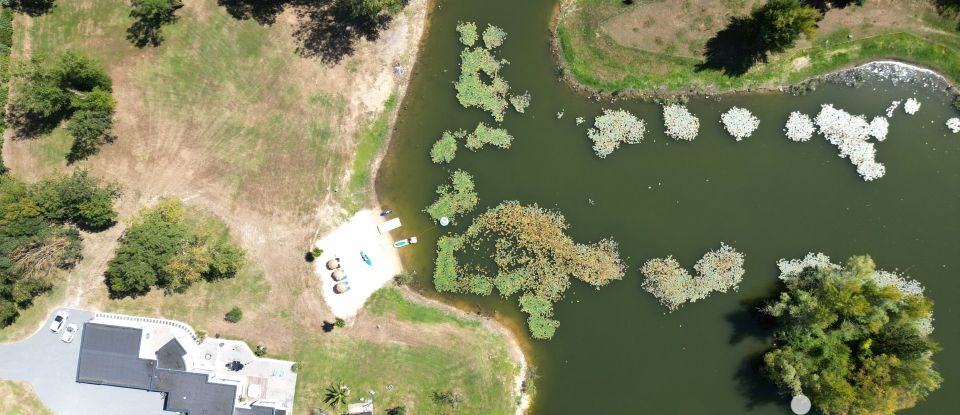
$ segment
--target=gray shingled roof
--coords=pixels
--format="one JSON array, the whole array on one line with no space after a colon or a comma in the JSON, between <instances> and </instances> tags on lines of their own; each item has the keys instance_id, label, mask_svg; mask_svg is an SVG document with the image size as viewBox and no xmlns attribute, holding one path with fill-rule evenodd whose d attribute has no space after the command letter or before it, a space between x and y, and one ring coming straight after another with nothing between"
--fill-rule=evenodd
<instances>
[{"instance_id":1,"label":"gray shingled roof","mask_svg":"<svg viewBox=\"0 0 960 415\"><path fill-rule=\"evenodd\" d=\"M236 386L213 383L208 383L206 374L185 372L176 370L159 369L155 370L155 381L152 390L168 393L164 410L178 412L185 412L191 415L232 415L234 411L234 402L236 394Z\"/></svg>"},{"instance_id":2,"label":"gray shingled roof","mask_svg":"<svg viewBox=\"0 0 960 415\"><path fill-rule=\"evenodd\" d=\"M141 329L114 326L91 323L87 323L84 327L81 343L81 348L77 372L77 382L143 389L150 389L155 361L138 358L140 346L141 334Z\"/></svg>"},{"instance_id":3,"label":"gray shingled roof","mask_svg":"<svg viewBox=\"0 0 960 415\"><path fill-rule=\"evenodd\" d=\"M163 369L186 370L185 362L183 358L187 353L177 339L172 339L159 349L156 351L157 361L157 367Z\"/></svg>"}]
</instances>

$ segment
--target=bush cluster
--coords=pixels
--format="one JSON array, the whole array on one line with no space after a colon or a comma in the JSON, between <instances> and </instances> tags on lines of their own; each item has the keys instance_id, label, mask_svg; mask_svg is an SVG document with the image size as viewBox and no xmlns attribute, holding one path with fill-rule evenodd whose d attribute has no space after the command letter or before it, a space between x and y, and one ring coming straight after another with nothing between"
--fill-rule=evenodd
<instances>
[{"instance_id":1,"label":"bush cluster","mask_svg":"<svg viewBox=\"0 0 960 415\"><path fill-rule=\"evenodd\" d=\"M33 60L18 86L19 93L11 104L12 117L20 134L30 136L48 132L67 119L67 128L73 138L73 143L66 159L71 162L84 159L96 153L103 144L112 141L110 130L113 125L113 116L116 103L111 93L112 81L104 69L94 60L73 51L66 51L53 63L38 59Z\"/></svg>"},{"instance_id":2,"label":"bush cluster","mask_svg":"<svg viewBox=\"0 0 960 415\"><path fill-rule=\"evenodd\" d=\"M20 310L29 306L34 298L52 287L60 270L72 267L81 258L81 241L78 229L99 230L113 224L117 214L112 208L118 193L115 186L89 177L84 171L78 171L70 175L53 176L41 180L35 184L27 184L9 175L0 175L0 327L4 327L15 320Z\"/></svg>"},{"instance_id":3,"label":"bush cluster","mask_svg":"<svg viewBox=\"0 0 960 415\"><path fill-rule=\"evenodd\" d=\"M225 225L217 219L187 210L179 199L169 198L162 200L156 207L144 209L128 227L122 236L114 257L108 263L106 274L108 286L113 296L125 296L145 294L154 286L162 288L168 292L181 292L200 280L210 281L235 276L244 263L244 252L231 241Z\"/></svg>"}]
</instances>

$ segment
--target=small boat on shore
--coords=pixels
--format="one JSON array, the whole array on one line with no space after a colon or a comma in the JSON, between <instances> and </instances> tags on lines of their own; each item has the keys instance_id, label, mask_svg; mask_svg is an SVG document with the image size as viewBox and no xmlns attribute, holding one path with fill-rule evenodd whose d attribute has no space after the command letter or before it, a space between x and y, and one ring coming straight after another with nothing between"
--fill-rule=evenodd
<instances>
[{"instance_id":1,"label":"small boat on shore","mask_svg":"<svg viewBox=\"0 0 960 415\"><path fill-rule=\"evenodd\" d=\"M409 238L397 241L392 245L396 248L398 248L403 247L409 245L415 244L417 243L417 239L416 237L413 237Z\"/></svg>"}]
</instances>

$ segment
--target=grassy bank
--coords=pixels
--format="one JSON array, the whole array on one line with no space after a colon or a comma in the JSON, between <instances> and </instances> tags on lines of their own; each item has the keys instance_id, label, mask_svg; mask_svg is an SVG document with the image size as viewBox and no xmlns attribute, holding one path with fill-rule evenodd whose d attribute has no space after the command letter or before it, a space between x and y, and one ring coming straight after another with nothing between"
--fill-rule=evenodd
<instances>
[{"instance_id":1,"label":"grassy bank","mask_svg":"<svg viewBox=\"0 0 960 415\"><path fill-rule=\"evenodd\" d=\"M883 17L886 6L869 1L865 7L850 7L840 12L830 10L816 38L803 41L785 53L770 55L768 62L755 65L742 75L733 76L716 69L697 69L703 61L701 54L689 53L684 56L674 50L702 51L701 39L686 39L681 32L671 34L678 44L682 43L687 48L666 48L662 51L653 51L622 44L614 39L618 31L636 31L644 30L613 20L627 13L640 13L659 2L645 1L629 7L612 0L568 0L561 8L557 21L555 39L558 52L565 65L567 74L575 83L592 90L609 93L643 94L712 93L784 86L809 78L875 60L893 59L928 67L941 73L954 83L960 79L960 40L955 21L937 14L931 5L921 2L910 2L916 18L905 22L853 23L831 17L830 13L846 13L852 20L860 13L871 13ZM689 19L686 24L695 25L696 13L683 13L683 7L677 7L676 19ZM715 25L717 30L722 30L723 22Z\"/></svg>"},{"instance_id":2,"label":"grassy bank","mask_svg":"<svg viewBox=\"0 0 960 415\"><path fill-rule=\"evenodd\" d=\"M383 413L389 408L404 405L409 413L446 413L488 415L513 414L516 403L512 387L519 369L514 363L500 334L492 332L477 321L462 318L436 308L411 301L397 288L383 288L368 301L367 309L354 325L302 341L292 359L304 364L298 377L296 413L307 414L312 408L325 408L322 401L325 388L335 382L342 381L351 388L351 402L363 397L373 399L377 413ZM348 334L367 330L388 332L396 329L411 331L405 336L395 337L390 341L378 341L376 336L369 336L372 340L361 339ZM433 392L451 391L462 399L455 407L433 402Z\"/></svg>"}]
</instances>

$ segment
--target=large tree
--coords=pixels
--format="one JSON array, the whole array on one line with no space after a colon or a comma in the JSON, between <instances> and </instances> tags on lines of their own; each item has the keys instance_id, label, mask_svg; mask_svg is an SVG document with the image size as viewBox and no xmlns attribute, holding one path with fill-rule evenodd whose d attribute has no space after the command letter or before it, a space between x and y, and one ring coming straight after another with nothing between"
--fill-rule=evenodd
<instances>
[{"instance_id":1,"label":"large tree","mask_svg":"<svg viewBox=\"0 0 960 415\"><path fill-rule=\"evenodd\" d=\"M163 26L175 23L178 18L174 12L183 7L182 0L133 0L130 15L135 21L127 31L127 38L138 47L150 46L159 46L163 39L162 30Z\"/></svg>"},{"instance_id":2,"label":"large tree","mask_svg":"<svg viewBox=\"0 0 960 415\"><path fill-rule=\"evenodd\" d=\"M764 373L784 391L793 395L806 394L823 414L891 414L900 409L910 408L940 386L941 377L933 368L932 354L940 349L929 337L932 327L932 301L923 295L923 289L916 282L889 272L878 271L870 257L852 257L843 267L823 262L782 274L786 287L779 297L763 309L776 320L774 348L764 355Z\"/></svg>"},{"instance_id":3,"label":"large tree","mask_svg":"<svg viewBox=\"0 0 960 415\"><path fill-rule=\"evenodd\" d=\"M805 6L798 0L772 0L754 11L752 15L753 22L756 26L757 39L761 47L766 51L781 52L793 46L801 34L811 37L816 31L816 24L822 17L821 12L813 7Z\"/></svg>"}]
</instances>

